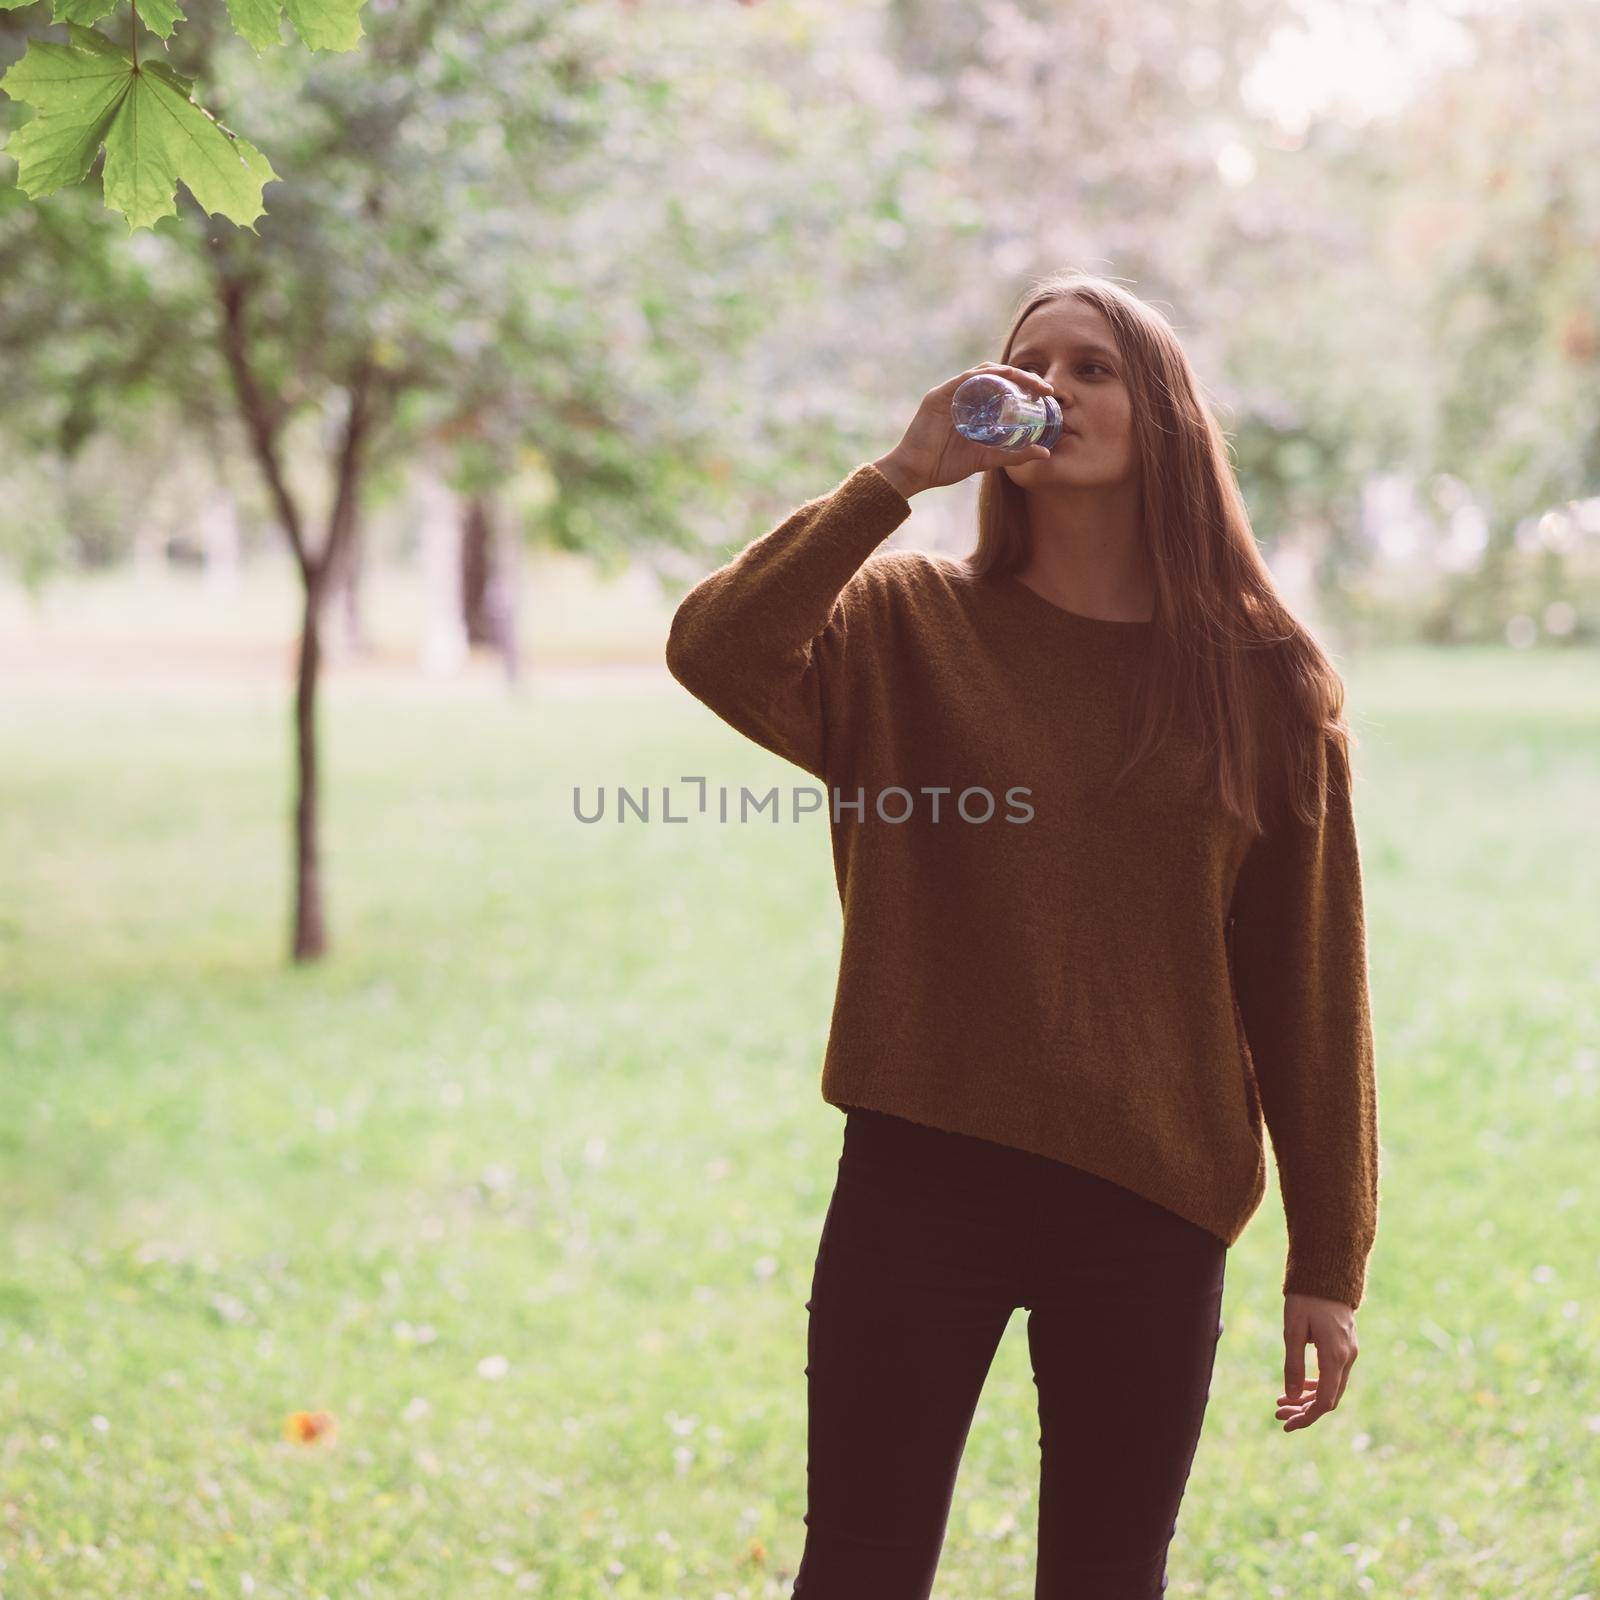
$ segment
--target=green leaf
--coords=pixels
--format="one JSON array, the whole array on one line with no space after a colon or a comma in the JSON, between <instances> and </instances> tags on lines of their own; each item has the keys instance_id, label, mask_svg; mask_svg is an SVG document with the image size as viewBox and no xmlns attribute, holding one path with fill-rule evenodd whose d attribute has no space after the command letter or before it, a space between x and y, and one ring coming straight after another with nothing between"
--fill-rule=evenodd
<instances>
[{"instance_id":1,"label":"green leaf","mask_svg":"<svg viewBox=\"0 0 1600 1600\"><path fill-rule=\"evenodd\" d=\"M175 183L181 180L205 211L222 215L248 229L263 212L262 191L265 183L277 178L266 157L248 141L231 134L191 98L185 81L160 62L144 62L106 137L105 196L108 205L127 214L131 229L152 225L161 215L175 215Z\"/></svg>"},{"instance_id":2,"label":"green leaf","mask_svg":"<svg viewBox=\"0 0 1600 1600\"><path fill-rule=\"evenodd\" d=\"M354 49L364 34L359 15L366 0L227 0L227 8L235 31L260 52L281 42L281 23L285 5L291 21L305 44L313 50L346 51ZM123 0L53 0L53 21L91 25L116 10ZM176 0L140 0L139 18L144 25L162 38L170 37L177 22L186 19ZM19 9L35 0L0 0L0 10Z\"/></svg>"},{"instance_id":3,"label":"green leaf","mask_svg":"<svg viewBox=\"0 0 1600 1600\"><path fill-rule=\"evenodd\" d=\"M281 0L228 0L228 10L235 31L247 41L258 53L281 42Z\"/></svg>"},{"instance_id":4,"label":"green leaf","mask_svg":"<svg viewBox=\"0 0 1600 1600\"><path fill-rule=\"evenodd\" d=\"M313 50L347 51L355 48L363 35L360 13L365 0L228 0L228 10L235 30L259 52L280 42L282 13L286 7L290 19L304 43Z\"/></svg>"},{"instance_id":5,"label":"green leaf","mask_svg":"<svg viewBox=\"0 0 1600 1600\"><path fill-rule=\"evenodd\" d=\"M177 22L185 19L185 15L174 0L139 0L139 19L151 31L163 38L170 37Z\"/></svg>"},{"instance_id":6,"label":"green leaf","mask_svg":"<svg viewBox=\"0 0 1600 1600\"><path fill-rule=\"evenodd\" d=\"M118 62L105 60L97 53L49 41L32 41L24 54L0 80L0 88L13 98L36 108L38 115L12 132L5 148L18 165L18 185L33 199L85 178L132 79L129 70Z\"/></svg>"},{"instance_id":7,"label":"green leaf","mask_svg":"<svg viewBox=\"0 0 1600 1600\"><path fill-rule=\"evenodd\" d=\"M78 23L87 26L101 19L119 6L122 0L54 0L53 19L58 22ZM176 22L184 20L184 14L173 0L140 0L139 19L152 32L163 38L170 37Z\"/></svg>"},{"instance_id":8,"label":"green leaf","mask_svg":"<svg viewBox=\"0 0 1600 1600\"><path fill-rule=\"evenodd\" d=\"M74 22L85 25L92 24L115 9L121 0L54 0L53 20L57 22Z\"/></svg>"},{"instance_id":9,"label":"green leaf","mask_svg":"<svg viewBox=\"0 0 1600 1600\"><path fill-rule=\"evenodd\" d=\"M181 180L202 207L249 229L262 210L263 185L278 178L264 155L246 140L231 134L191 98L192 83L158 60L144 60L136 71L129 54L92 29L70 24L70 45L36 41L0 81L0 89L36 109L35 117L12 134L6 149L19 164L18 184L33 199L86 176L100 143L107 149L102 182L106 205L127 215L130 229L152 226L163 215L175 215L175 185Z\"/></svg>"},{"instance_id":10,"label":"green leaf","mask_svg":"<svg viewBox=\"0 0 1600 1600\"><path fill-rule=\"evenodd\" d=\"M164 38L173 38L173 29L185 18L174 0L139 0L139 19L152 33Z\"/></svg>"},{"instance_id":11,"label":"green leaf","mask_svg":"<svg viewBox=\"0 0 1600 1600\"><path fill-rule=\"evenodd\" d=\"M313 50L347 51L355 48L364 33L359 16L364 0L285 0L286 9L292 23L306 45Z\"/></svg>"}]
</instances>

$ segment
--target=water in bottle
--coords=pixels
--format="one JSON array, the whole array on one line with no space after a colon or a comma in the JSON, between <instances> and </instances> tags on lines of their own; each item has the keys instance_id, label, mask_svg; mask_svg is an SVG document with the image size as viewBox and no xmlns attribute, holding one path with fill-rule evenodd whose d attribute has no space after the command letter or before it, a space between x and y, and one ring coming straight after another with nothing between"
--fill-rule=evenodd
<instances>
[{"instance_id":1,"label":"water in bottle","mask_svg":"<svg viewBox=\"0 0 1600 1600\"><path fill-rule=\"evenodd\" d=\"M969 378L957 388L951 402L952 420L957 431L977 443L1016 450L1036 443L1052 450L1064 427L1061 409L1054 396L1031 393L1010 379L998 374L982 373Z\"/></svg>"}]
</instances>

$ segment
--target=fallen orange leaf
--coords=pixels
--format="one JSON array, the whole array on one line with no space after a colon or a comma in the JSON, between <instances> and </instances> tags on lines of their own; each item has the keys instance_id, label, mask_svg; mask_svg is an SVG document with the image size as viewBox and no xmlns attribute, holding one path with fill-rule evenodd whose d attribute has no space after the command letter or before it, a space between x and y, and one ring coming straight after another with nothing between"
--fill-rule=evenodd
<instances>
[{"instance_id":1,"label":"fallen orange leaf","mask_svg":"<svg viewBox=\"0 0 1600 1600\"><path fill-rule=\"evenodd\" d=\"M297 1411L290 1413L285 1422L284 1431L286 1437L294 1442L309 1443L333 1433L337 1425L331 1413L320 1410L315 1412Z\"/></svg>"}]
</instances>

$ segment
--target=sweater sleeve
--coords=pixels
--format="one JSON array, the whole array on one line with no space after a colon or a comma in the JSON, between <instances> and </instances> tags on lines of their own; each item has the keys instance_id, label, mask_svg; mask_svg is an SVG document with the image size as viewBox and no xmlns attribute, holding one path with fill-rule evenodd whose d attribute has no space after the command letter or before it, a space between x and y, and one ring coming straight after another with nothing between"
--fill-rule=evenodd
<instances>
[{"instance_id":1,"label":"sweater sleeve","mask_svg":"<svg viewBox=\"0 0 1600 1600\"><path fill-rule=\"evenodd\" d=\"M851 605L851 581L874 548L910 515L910 502L870 463L863 463L828 494L806 502L726 564L703 578L682 598L671 621L664 659L674 678L736 730L826 781L830 686L840 680L850 627L863 627L861 607Z\"/></svg>"},{"instance_id":2,"label":"sweater sleeve","mask_svg":"<svg viewBox=\"0 0 1600 1600\"><path fill-rule=\"evenodd\" d=\"M1240 870L1232 905L1233 980L1265 1119L1273 1141L1288 1232L1288 1257L1283 1289L1359 1304L1377 1224L1379 1161L1377 1104L1360 863L1353 813L1351 772L1343 741L1324 735L1320 757L1328 777L1326 814L1314 827L1292 816L1276 820L1253 843Z\"/></svg>"}]
</instances>

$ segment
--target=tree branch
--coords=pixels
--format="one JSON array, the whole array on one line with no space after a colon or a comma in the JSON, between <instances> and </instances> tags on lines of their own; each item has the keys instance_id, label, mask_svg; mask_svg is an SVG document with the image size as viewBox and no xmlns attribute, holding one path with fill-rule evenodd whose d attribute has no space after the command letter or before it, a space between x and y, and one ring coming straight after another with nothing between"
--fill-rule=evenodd
<instances>
[{"instance_id":1,"label":"tree branch","mask_svg":"<svg viewBox=\"0 0 1600 1600\"><path fill-rule=\"evenodd\" d=\"M348 385L349 405L335 462L335 488L324 546L315 563L315 576L319 584L326 573L334 570L355 524L365 460L365 447L372 421L373 365L370 352L364 352Z\"/></svg>"},{"instance_id":2,"label":"tree branch","mask_svg":"<svg viewBox=\"0 0 1600 1600\"><path fill-rule=\"evenodd\" d=\"M307 586L311 586L319 575L306 550L301 513L287 482L280 448L278 415L264 395L249 358L248 337L245 325L247 286L219 266L216 281L221 314L222 341L242 419L254 453L265 478L280 521L288 537Z\"/></svg>"}]
</instances>

